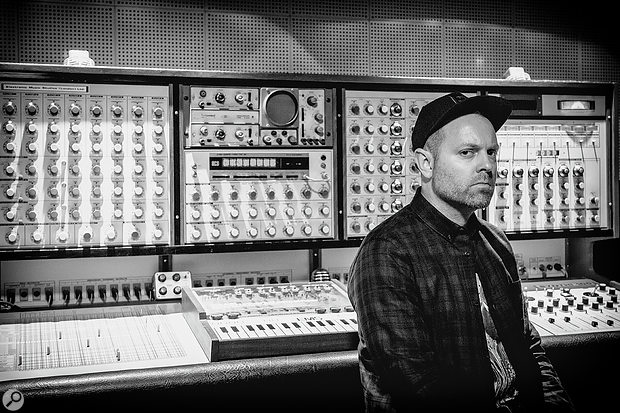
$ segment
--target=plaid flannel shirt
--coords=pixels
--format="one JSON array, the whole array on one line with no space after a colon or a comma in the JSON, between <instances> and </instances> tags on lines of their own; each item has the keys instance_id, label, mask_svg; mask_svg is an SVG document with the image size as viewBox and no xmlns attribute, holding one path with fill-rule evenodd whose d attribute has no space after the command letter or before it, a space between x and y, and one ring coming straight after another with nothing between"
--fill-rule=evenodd
<instances>
[{"instance_id":1,"label":"plaid flannel shirt","mask_svg":"<svg viewBox=\"0 0 620 413\"><path fill-rule=\"evenodd\" d=\"M418 190L411 203L379 225L365 237L352 264L348 284L348 294L357 314L360 340L358 349L361 379L367 411L436 411L453 410L491 411L495 409L495 393L475 274L479 274L491 315L515 372L519 403L522 411L572 411L573 407L542 347L538 333L529 322L513 254L504 233L473 215L464 227L455 224L429 204Z\"/></svg>"}]
</instances>

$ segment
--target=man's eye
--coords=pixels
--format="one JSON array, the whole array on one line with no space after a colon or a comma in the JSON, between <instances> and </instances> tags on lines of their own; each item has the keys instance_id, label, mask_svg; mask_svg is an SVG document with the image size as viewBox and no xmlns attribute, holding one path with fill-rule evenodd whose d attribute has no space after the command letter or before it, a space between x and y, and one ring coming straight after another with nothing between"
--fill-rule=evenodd
<instances>
[{"instance_id":1,"label":"man's eye","mask_svg":"<svg viewBox=\"0 0 620 413\"><path fill-rule=\"evenodd\" d=\"M459 153L463 156L468 156L472 154L473 152L470 150L463 150Z\"/></svg>"}]
</instances>

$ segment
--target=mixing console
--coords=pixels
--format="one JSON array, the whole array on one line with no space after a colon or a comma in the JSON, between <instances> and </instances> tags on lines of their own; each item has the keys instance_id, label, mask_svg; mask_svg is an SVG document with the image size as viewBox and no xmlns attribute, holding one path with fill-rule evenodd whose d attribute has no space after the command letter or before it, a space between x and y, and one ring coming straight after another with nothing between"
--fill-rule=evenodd
<instances>
[{"instance_id":1,"label":"mixing console","mask_svg":"<svg viewBox=\"0 0 620 413\"><path fill-rule=\"evenodd\" d=\"M357 318L341 283L329 282L296 282L284 285L223 287L206 287L183 290L183 312L188 323L211 361L241 358L355 349L357 345Z\"/></svg>"},{"instance_id":2,"label":"mixing console","mask_svg":"<svg viewBox=\"0 0 620 413\"><path fill-rule=\"evenodd\" d=\"M176 307L159 305L152 305L73 310L55 310L2 314L0 318L0 380L15 379L133 369L195 364L207 361L202 350Z\"/></svg>"},{"instance_id":3,"label":"mixing console","mask_svg":"<svg viewBox=\"0 0 620 413\"><path fill-rule=\"evenodd\" d=\"M577 279L573 280L556 280L529 282L523 284L524 295L527 297L528 314L530 321L535 325L541 336L554 336L608 332L620 332L620 316L617 289L604 283L598 283L589 279Z\"/></svg>"},{"instance_id":4,"label":"mixing console","mask_svg":"<svg viewBox=\"0 0 620 413\"><path fill-rule=\"evenodd\" d=\"M169 91L169 87L95 84L74 85L70 84L1 83L0 95L0 248L27 248L140 244L164 244L170 241L170 218Z\"/></svg>"}]
</instances>

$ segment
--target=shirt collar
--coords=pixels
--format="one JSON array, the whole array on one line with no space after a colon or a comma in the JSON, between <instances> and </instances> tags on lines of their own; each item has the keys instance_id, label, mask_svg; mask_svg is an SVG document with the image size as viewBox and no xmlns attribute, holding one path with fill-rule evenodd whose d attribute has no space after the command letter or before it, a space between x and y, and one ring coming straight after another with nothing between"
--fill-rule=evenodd
<instances>
[{"instance_id":1,"label":"shirt collar","mask_svg":"<svg viewBox=\"0 0 620 413\"><path fill-rule=\"evenodd\" d=\"M458 225L444 215L431 204L424 197L421 193L421 189L419 187L410 204L412 208L412 212L417 215L424 222L441 235L450 240L457 236L462 235L470 237L477 233L479 229L480 223L477 218L476 214L472 214L464 226Z\"/></svg>"}]
</instances>

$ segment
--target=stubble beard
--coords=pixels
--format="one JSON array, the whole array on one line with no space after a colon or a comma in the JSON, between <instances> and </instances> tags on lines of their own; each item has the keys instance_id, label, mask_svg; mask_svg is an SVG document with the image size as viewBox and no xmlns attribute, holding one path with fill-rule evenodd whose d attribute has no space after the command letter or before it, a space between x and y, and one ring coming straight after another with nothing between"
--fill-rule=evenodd
<instances>
[{"instance_id":1,"label":"stubble beard","mask_svg":"<svg viewBox=\"0 0 620 413\"><path fill-rule=\"evenodd\" d=\"M439 175L435 175L432 183L434 192L438 197L458 210L466 210L474 211L488 206L494 193L495 183L493 176L486 173L470 180L464 181L463 177L449 175L441 172ZM474 182L488 182L490 186L471 186Z\"/></svg>"}]
</instances>

